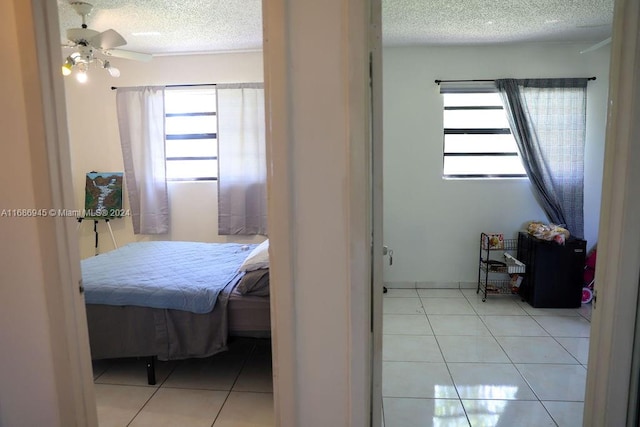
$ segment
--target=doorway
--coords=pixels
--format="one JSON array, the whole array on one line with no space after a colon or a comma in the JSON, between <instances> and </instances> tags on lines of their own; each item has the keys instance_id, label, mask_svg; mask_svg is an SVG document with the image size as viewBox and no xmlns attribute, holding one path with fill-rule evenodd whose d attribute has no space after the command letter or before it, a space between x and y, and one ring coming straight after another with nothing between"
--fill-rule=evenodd
<instances>
[{"instance_id":1,"label":"doorway","mask_svg":"<svg viewBox=\"0 0 640 427\"><path fill-rule=\"evenodd\" d=\"M616 311L614 310L612 311L609 312L612 313L613 313ZM396 258L396 262L398 262L398 258ZM614 223L617 221L611 221ZM621 3L620 1L619 3ZM397 253L396 255L398 255ZM612 315L613 318L613 314Z\"/></svg>"},{"instance_id":2,"label":"doorway","mask_svg":"<svg viewBox=\"0 0 640 427\"><path fill-rule=\"evenodd\" d=\"M269 338L229 337L229 350L209 357L155 362L156 385L149 386L146 372L147 358L99 359L92 365L99 422L107 424L120 425L142 422L157 424L157 419L178 425L228 425L230 419L241 420L251 416L266 426L273 425L273 396L270 343ZM79 82L73 74L64 78L71 157L71 172L76 203L81 205L85 198L84 177L88 171L123 171L114 86L123 87L157 84L166 85L214 84L222 82L254 83L263 81L263 55L260 48L239 52L225 52L214 54L158 55L148 62L119 58L109 58L110 66L117 66L121 75L116 78L98 67L89 69L86 82ZM256 244L263 240L263 236L218 236L218 181L211 180L167 181L171 215L170 233L162 235L134 235L130 216L109 221L116 239L111 240L103 223L98 224L97 252L105 254L132 242L155 240L222 243ZM158 34L130 35L126 2L119 2L114 10L105 2L97 3L87 20L88 28L104 29L105 17L120 16L110 27L125 34L130 45L138 38L160 38L164 28L154 28ZM79 230L80 259L94 256L94 230L86 225ZM244 7L246 25L262 29L260 2ZM61 21L69 21L65 26L78 27L80 19L66 2L58 2ZM151 26L153 21L163 23L164 12L152 8L144 25ZM209 102L206 117L214 117L216 102L213 98L213 111ZM90 317L95 327L95 312L88 310ZM125 45L120 49L146 51ZM74 49L63 49L68 56ZM254 409L249 412L243 409L247 405ZM125 212L129 208L125 194ZM63 19L69 13L73 19ZM174 20L183 19L177 13ZM259 306L265 301L253 301Z\"/></svg>"},{"instance_id":3,"label":"doorway","mask_svg":"<svg viewBox=\"0 0 640 427\"><path fill-rule=\"evenodd\" d=\"M455 420L472 424L482 417L508 420L511 413L521 416L531 410L530 418L545 421L562 419L564 412L581 413L585 389L590 315L588 310L556 311L552 323L568 325L566 330L554 330L550 323L552 312L532 308L515 297L495 295L483 302L476 294L480 232L500 232L514 239L526 220L545 218L525 180L442 179L443 153L443 104L435 79L485 79L509 73L515 77L543 77L557 65L572 75L595 75L599 78L588 87L586 164L585 169L585 210L589 248L597 242L603 166L610 51L593 51L589 57L579 54L580 46L528 46L524 47L502 46L389 47L384 49L385 174L385 242L393 251L393 265L385 265L385 281L390 291L385 295L383 354L387 374L383 376L384 414L394 419L412 413L422 422L444 423ZM575 373L577 394L563 393L564 402L559 394L532 384L531 377L540 378L540 357L547 357L546 362ZM546 350L545 356L519 353L539 341ZM505 388L491 388L484 375L505 378ZM487 395L477 394L484 384ZM511 412L510 405L522 408Z\"/></svg>"}]
</instances>

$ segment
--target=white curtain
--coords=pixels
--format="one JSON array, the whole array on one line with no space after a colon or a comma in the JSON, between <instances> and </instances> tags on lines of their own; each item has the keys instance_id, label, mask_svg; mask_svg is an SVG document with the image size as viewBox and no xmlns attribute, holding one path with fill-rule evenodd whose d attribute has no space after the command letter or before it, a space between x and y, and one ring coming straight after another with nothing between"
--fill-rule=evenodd
<instances>
[{"instance_id":1,"label":"white curtain","mask_svg":"<svg viewBox=\"0 0 640 427\"><path fill-rule=\"evenodd\" d=\"M583 196L584 190L584 149L586 134L586 90L588 78L567 78L565 79L505 79L495 80L504 102L512 131L518 145L525 169L540 203L551 222L566 227L573 236L582 238L584 234Z\"/></svg>"},{"instance_id":2,"label":"white curtain","mask_svg":"<svg viewBox=\"0 0 640 427\"><path fill-rule=\"evenodd\" d=\"M265 134L264 91L262 84L217 84L218 142L219 146L218 205L218 213L219 235L237 234L242 235L267 234L266 191L266 157Z\"/></svg>"},{"instance_id":3,"label":"white curtain","mask_svg":"<svg viewBox=\"0 0 640 427\"><path fill-rule=\"evenodd\" d=\"M127 192L129 200L135 234L164 234L169 232L169 211L165 160L164 87L131 87L133 88L118 88L116 97L118 121L123 157Z\"/></svg>"}]
</instances>

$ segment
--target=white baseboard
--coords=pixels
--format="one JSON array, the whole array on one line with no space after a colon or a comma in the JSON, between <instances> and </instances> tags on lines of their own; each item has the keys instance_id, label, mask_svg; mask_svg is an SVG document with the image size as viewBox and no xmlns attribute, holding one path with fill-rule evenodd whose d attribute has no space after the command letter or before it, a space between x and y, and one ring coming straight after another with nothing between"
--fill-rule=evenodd
<instances>
[{"instance_id":1,"label":"white baseboard","mask_svg":"<svg viewBox=\"0 0 640 427\"><path fill-rule=\"evenodd\" d=\"M417 282L416 287L420 289L459 289L459 282L433 282L429 281L427 282Z\"/></svg>"},{"instance_id":2,"label":"white baseboard","mask_svg":"<svg viewBox=\"0 0 640 427\"><path fill-rule=\"evenodd\" d=\"M478 285L478 283L476 282L460 282L460 288L463 289L477 289Z\"/></svg>"},{"instance_id":3,"label":"white baseboard","mask_svg":"<svg viewBox=\"0 0 640 427\"><path fill-rule=\"evenodd\" d=\"M389 289L474 289L478 286L478 282L385 282L385 286Z\"/></svg>"},{"instance_id":4,"label":"white baseboard","mask_svg":"<svg viewBox=\"0 0 640 427\"><path fill-rule=\"evenodd\" d=\"M385 282L384 285L385 286L390 289L415 289L416 287L416 282Z\"/></svg>"},{"instance_id":5,"label":"white baseboard","mask_svg":"<svg viewBox=\"0 0 640 427\"><path fill-rule=\"evenodd\" d=\"M409 282L403 281L405 282L385 282L384 286L390 289L477 289L477 282L456 282L434 281L427 281Z\"/></svg>"}]
</instances>

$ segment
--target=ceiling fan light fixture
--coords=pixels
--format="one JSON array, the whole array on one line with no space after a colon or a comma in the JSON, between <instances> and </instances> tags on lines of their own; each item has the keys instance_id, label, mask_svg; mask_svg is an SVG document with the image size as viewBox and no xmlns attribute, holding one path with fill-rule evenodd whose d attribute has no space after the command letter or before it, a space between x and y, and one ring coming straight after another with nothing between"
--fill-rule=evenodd
<instances>
[{"instance_id":1,"label":"ceiling fan light fixture","mask_svg":"<svg viewBox=\"0 0 640 427\"><path fill-rule=\"evenodd\" d=\"M72 68L78 64L79 63L79 59L81 59L81 54L78 52L74 52L68 56L65 60L64 64L62 66L62 72L63 76L69 76L72 72Z\"/></svg>"},{"instance_id":2,"label":"ceiling fan light fixture","mask_svg":"<svg viewBox=\"0 0 640 427\"><path fill-rule=\"evenodd\" d=\"M87 82L88 78L86 70L78 70L78 72L76 74L76 78L78 82L83 84Z\"/></svg>"},{"instance_id":3,"label":"ceiling fan light fixture","mask_svg":"<svg viewBox=\"0 0 640 427\"><path fill-rule=\"evenodd\" d=\"M68 57L65 61L65 62L62 66L62 72L63 76L67 76L71 74L72 72L73 63L70 57Z\"/></svg>"},{"instance_id":4,"label":"ceiling fan light fixture","mask_svg":"<svg viewBox=\"0 0 640 427\"><path fill-rule=\"evenodd\" d=\"M93 5L81 0L68 0L69 4L82 19L82 24L80 28L67 28L66 36L70 43L65 46L74 48L74 52L66 58L62 68L63 75L68 76L75 70L78 81L82 83L87 81L89 68L102 68L108 71L111 77L119 77L121 73L119 69L106 60L103 56L112 56L127 59L146 61L151 60L153 55L116 49L127 44L126 40L117 31L110 29L101 32L87 27L87 16L93 11Z\"/></svg>"},{"instance_id":5,"label":"ceiling fan light fixture","mask_svg":"<svg viewBox=\"0 0 640 427\"><path fill-rule=\"evenodd\" d=\"M116 78L120 76L120 70L112 65L109 61L104 61L104 63L103 68L107 70L112 77L116 77Z\"/></svg>"}]
</instances>

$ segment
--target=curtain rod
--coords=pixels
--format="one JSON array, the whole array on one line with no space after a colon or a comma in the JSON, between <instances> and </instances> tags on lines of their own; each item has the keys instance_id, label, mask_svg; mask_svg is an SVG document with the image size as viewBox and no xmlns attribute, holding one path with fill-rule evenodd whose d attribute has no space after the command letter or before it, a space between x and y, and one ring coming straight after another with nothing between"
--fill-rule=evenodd
<instances>
[{"instance_id":1,"label":"curtain rod","mask_svg":"<svg viewBox=\"0 0 640 427\"><path fill-rule=\"evenodd\" d=\"M438 85L443 82L495 82L496 79L482 79L462 80L440 80L436 79L435 82ZM596 80L595 76L591 77L585 78L588 80Z\"/></svg>"},{"instance_id":2,"label":"curtain rod","mask_svg":"<svg viewBox=\"0 0 640 427\"><path fill-rule=\"evenodd\" d=\"M179 84L169 85L165 85L163 86L167 88L176 87L189 87L208 86L216 86L216 83L204 83L202 84ZM112 85L111 90L116 90L119 88Z\"/></svg>"}]
</instances>

